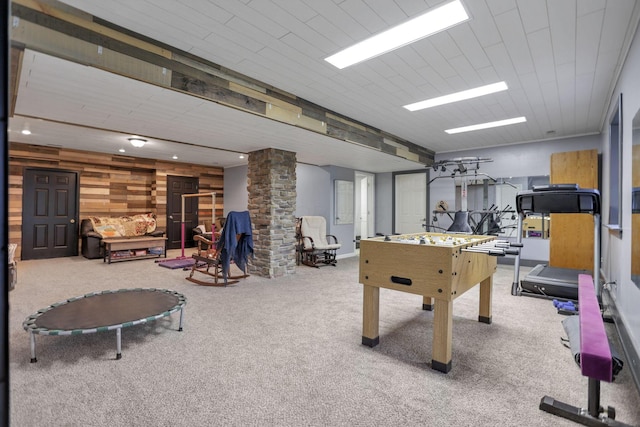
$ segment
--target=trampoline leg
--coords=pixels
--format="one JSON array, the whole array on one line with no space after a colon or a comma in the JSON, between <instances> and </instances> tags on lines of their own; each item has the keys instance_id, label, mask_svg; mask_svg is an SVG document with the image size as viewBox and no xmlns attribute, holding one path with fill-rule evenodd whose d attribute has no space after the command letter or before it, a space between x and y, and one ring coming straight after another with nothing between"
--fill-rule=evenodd
<instances>
[{"instance_id":1,"label":"trampoline leg","mask_svg":"<svg viewBox=\"0 0 640 427\"><path fill-rule=\"evenodd\" d=\"M116 360L117 360L121 359L122 355L121 354L121 329L123 328L118 328L116 329L117 343L117 349Z\"/></svg>"},{"instance_id":2,"label":"trampoline leg","mask_svg":"<svg viewBox=\"0 0 640 427\"><path fill-rule=\"evenodd\" d=\"M31 356L30 363L36 363L37 361L36 355L35 352L35 334L32 332L30 332L30 348Z\"/></svg>"},{"instance_id":3,"label":"trampoline leg","mask_svg":"<svg viewBox=\"0 0 640 427\"><path fill-rule=\"evenodd\" d=\"M180 310L179 327L178 331L182 331L183 329L183 320L184 308L183 306Z\"/></svg>"}]
</instances>

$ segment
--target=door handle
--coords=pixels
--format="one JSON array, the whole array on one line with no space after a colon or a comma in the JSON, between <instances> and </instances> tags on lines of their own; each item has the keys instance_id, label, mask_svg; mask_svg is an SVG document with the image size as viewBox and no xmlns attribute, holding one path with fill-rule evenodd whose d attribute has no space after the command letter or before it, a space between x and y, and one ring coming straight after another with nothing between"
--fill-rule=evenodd
<instances>
[{"instance_id":1,"label":"door handle","mask_svg":"<svg viewBox=\"0 0 640 427\"><path fill-rule=\"evenodd\" d=\"M71 218L73 219L70 219L70 223L74 224L75 223L75 219Z\"/></svg>"}]
</instances>

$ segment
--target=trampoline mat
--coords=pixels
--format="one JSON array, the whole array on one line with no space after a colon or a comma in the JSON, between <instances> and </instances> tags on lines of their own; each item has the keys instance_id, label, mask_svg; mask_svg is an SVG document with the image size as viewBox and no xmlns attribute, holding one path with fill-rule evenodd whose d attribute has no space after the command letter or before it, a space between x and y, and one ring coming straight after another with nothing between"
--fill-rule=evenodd
<instances>
[{"instance_id":1,"label":"trampoline mat","mask_svg":"<svg viewBox=\"0 0 640 427\"><path fill-rule=\"evenodd\" d=\"M167 315L175 311L185 303L184 297L180 294L172 291L155 289L124 289L116 291L106 291L99 293L85 295L77 298L73 298L40 311L34 318L30 328L37 332L41 330L59 330L64 331L101 328L114 325L130 326L139 323L149 318L156 318L160 315Z\"/></svg>"}]
</instances>

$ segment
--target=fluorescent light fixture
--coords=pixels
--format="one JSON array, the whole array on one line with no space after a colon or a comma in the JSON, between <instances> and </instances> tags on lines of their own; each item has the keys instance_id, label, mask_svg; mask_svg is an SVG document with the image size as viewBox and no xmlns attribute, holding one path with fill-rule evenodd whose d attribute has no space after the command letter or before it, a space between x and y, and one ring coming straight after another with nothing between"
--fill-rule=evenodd
<instances>
[{"instance_id":1,"label":"fluorescent light fixture","mask_svg":"<svg viewBox=\"0 0 640 427\"><path fill-rule=\"evenodd\" d=\"M469 99L494 93L506 90L508 89L507 85L504 81L487 85L471 89L434 98L406 105L403 107L411 111L415 111L432 107Z\"/></svg>"},{"instance_id":2,"label":"fluorescent light fixture","mask_svg":"<svg viewBox=\"0 0 640 427\"><path fill-rule=\"evenodd\" d=\"M431 10L426 13L397 26L362 41L331 56L325 58L325 60L340 69L383 54L416 41L444 30L469 19L469 17L460 1L456 0Z\"/></svg>"},{"instance_id":3,"label":"fluorescent light fixture","mask_svg":"<svg viewBox=\"0 0 640 427\"><path fill-rule=\"evenodd\" d=\"M132 138L128 138L128 139L133 146L137 148L140 148L144 146L147 141L148 140L138 137L130 137Z\"/></svg>"},{"instance_id":4,"label":"fluorescent light fixture","mask_svg":"<svg viewBox=\"0 0 640 427\"><path fill-rule=\"evenodd\" d=\"M119 151L120 153L124 153L127 151L123 148L120 148Z\"/></svg>"},{"instance_id":5,"label":"fluorescent light fixture","mask_svg":"<svg viewBox=\"0 0 640 427\"><path fill-rule=\"evenodd\" d=\"M520 117L491 122L463 127L445 130L446 133L451 134L461 133L466 132L484 129L503 126L519 123L526 122L526 117Z\"/></svg>"}]
</instances>

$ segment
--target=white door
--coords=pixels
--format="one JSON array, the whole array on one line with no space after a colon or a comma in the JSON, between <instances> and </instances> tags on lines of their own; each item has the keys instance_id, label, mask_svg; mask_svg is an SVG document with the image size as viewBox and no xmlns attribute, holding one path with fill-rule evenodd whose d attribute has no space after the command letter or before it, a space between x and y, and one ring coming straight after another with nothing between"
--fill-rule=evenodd
<instances>
[{"instance_id":1,"label":"white door","mask_svg":"<svg viewBox=\"0 0 640 427\"><path fill-rule=\"evenodd\" d=\"M356 236L363 238L371 237L375 235L375 220L374 216L375 204L374 196L375 188L375 175L362 172L356 172L356 225L355 230Z\"/></svg>"},{"instance_id":2,"label":"white door","mask_svg":"<svg viewBox=\"0 0 640 427\"><path fill-rule=\"evenodd\" d=\"M425 227L427 215L427 173L426 172L403 174L395 175L395 233L417 233L425 231Z\"/></svg>"}]
</instances>

